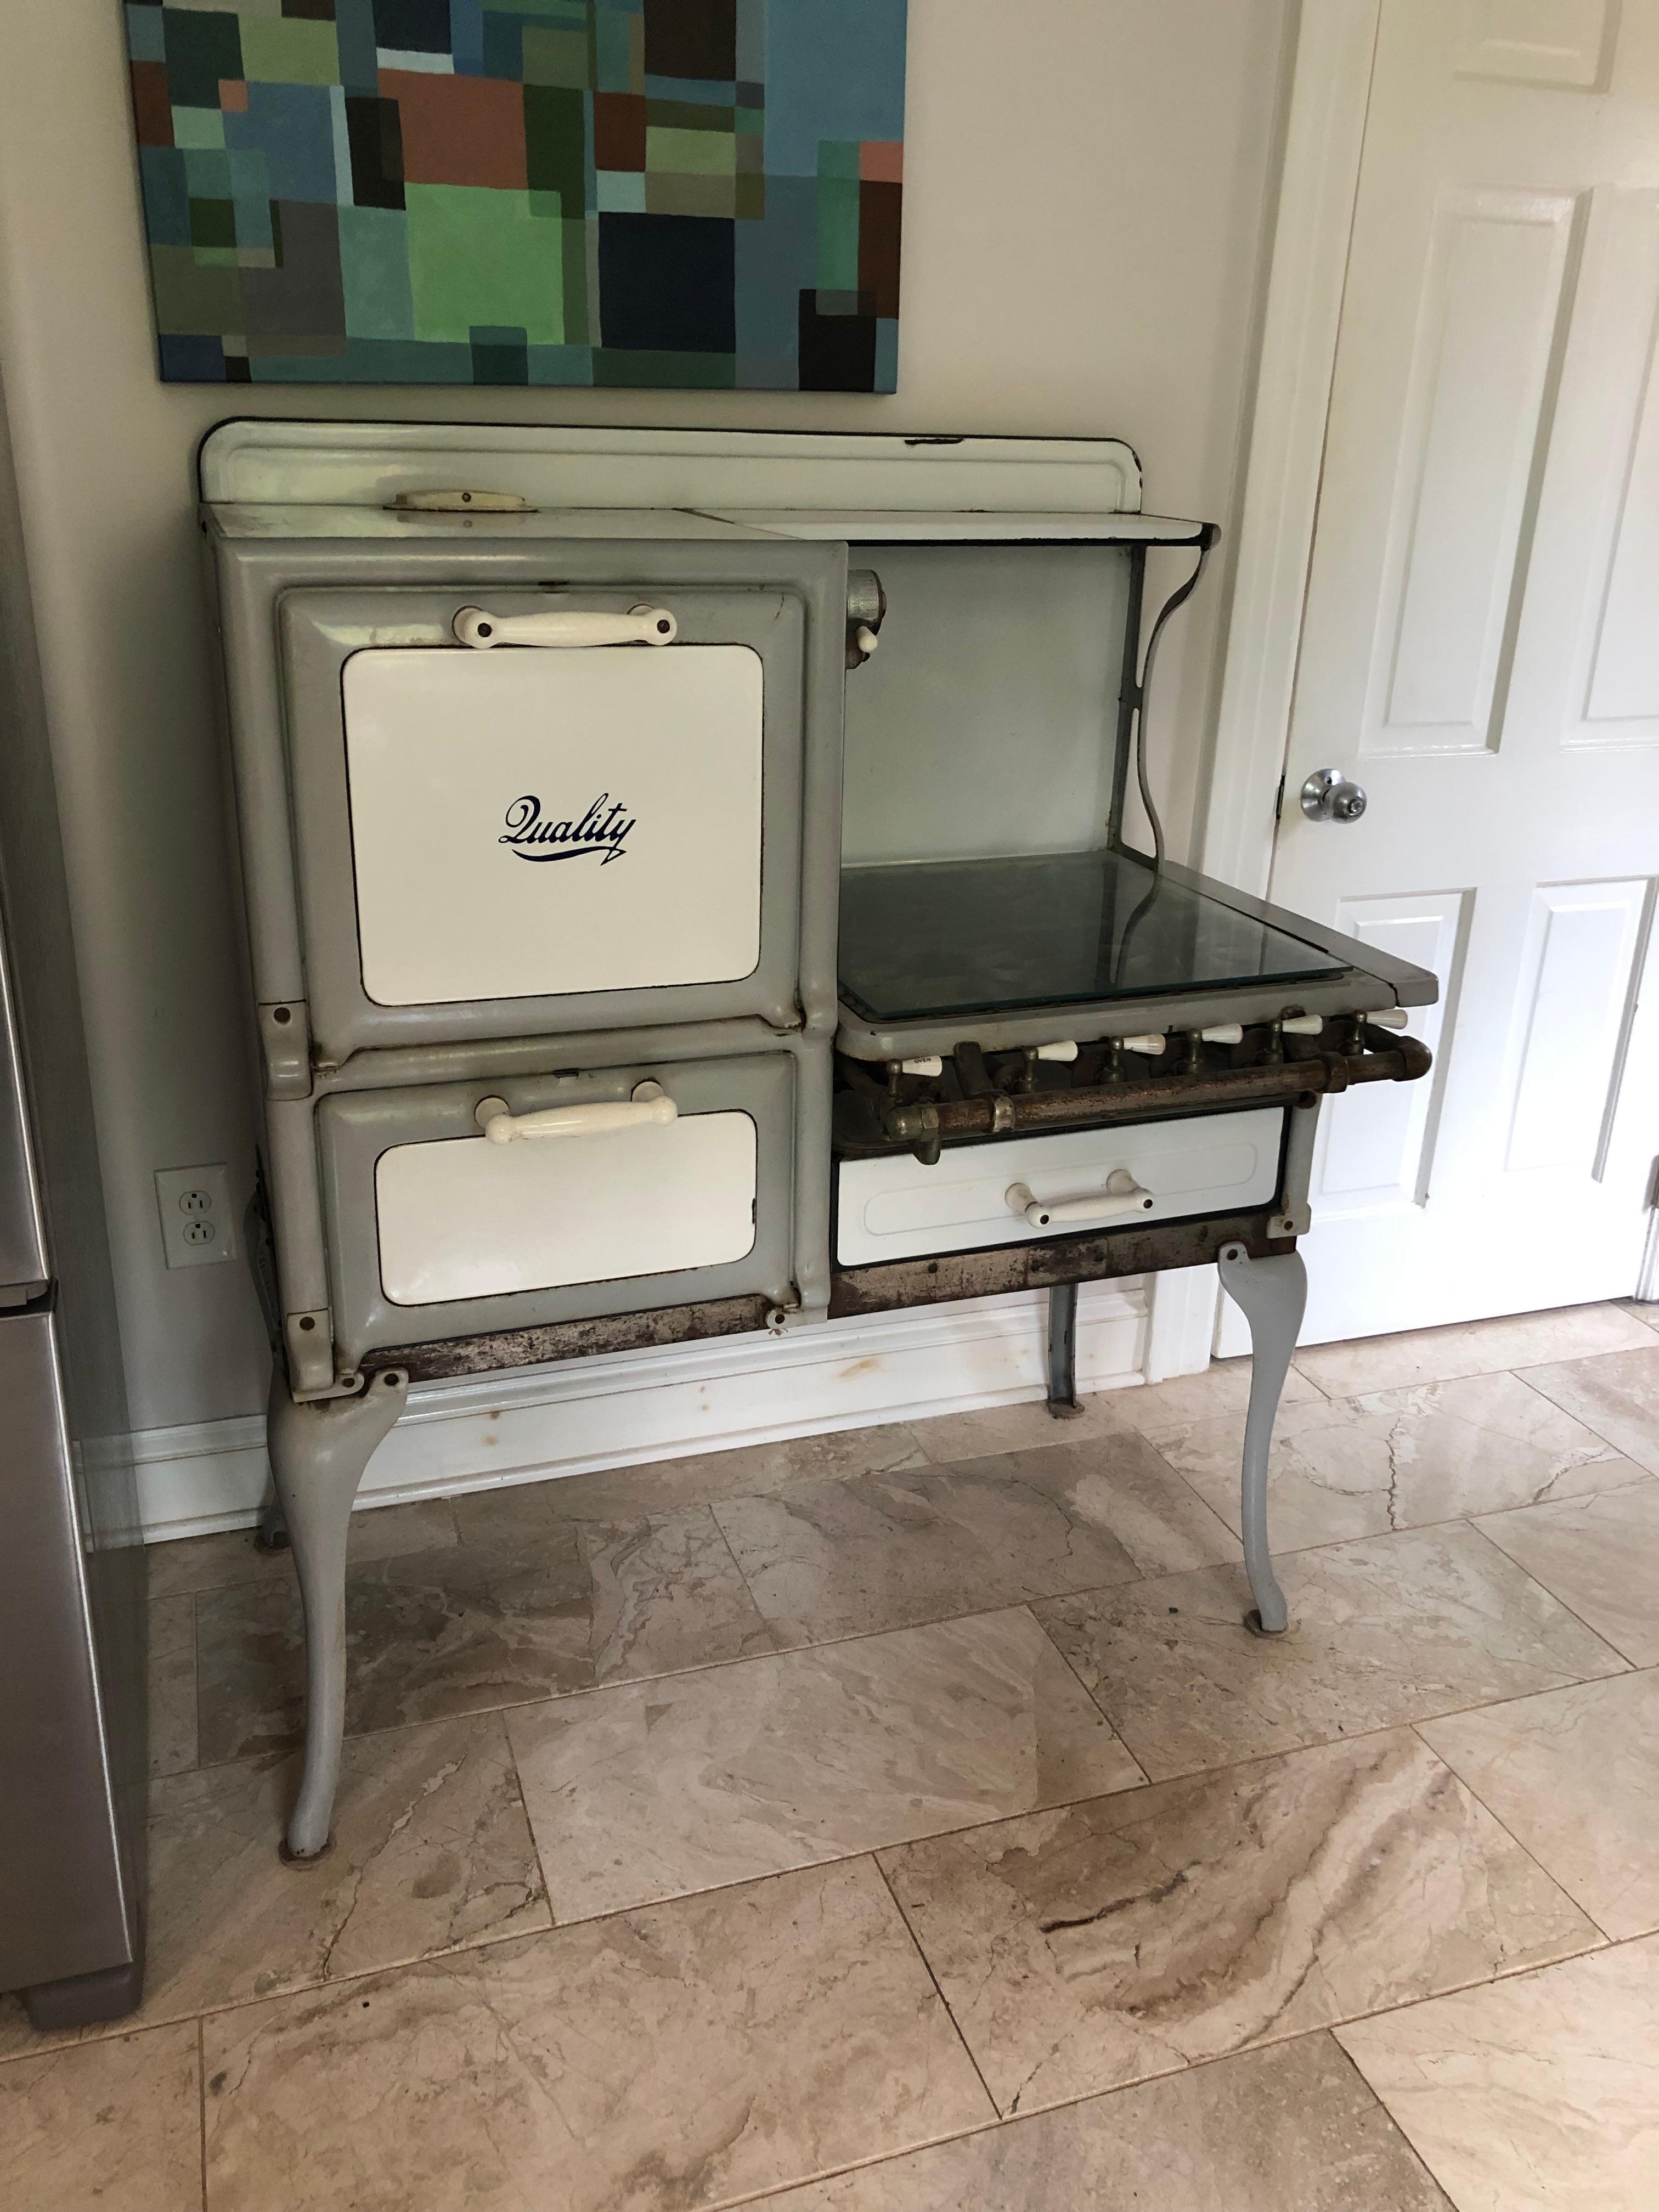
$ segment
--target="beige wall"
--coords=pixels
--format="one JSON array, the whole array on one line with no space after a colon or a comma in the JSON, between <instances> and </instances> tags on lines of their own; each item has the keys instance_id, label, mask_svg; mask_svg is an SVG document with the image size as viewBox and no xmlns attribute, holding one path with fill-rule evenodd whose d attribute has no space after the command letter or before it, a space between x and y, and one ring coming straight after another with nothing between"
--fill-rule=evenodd
<instances>
[{"instance_id":1,"label":"beige wall","mask_svg":"<svg viewBox=\"0 0 1659 2212\"><path fill-rule=\"evenodd\" d=\"M171 1425L252 1412L263 1403L266 1359L242 1269L165 1271L151 1184L155 1167L228 1160L240 1189L249 1184L252 1146L236 1018L237 960L206 623L192 516L194 449L205 429L230 412L1121 434L1139 452L1150 508L1231 520L1288 0L911 0L901 389L895 398L162 387L155 373L117 0L9 0L0 96L0 364L12 416L60 787L135 1425ZM1164 653L1154 734L1177 850L1203 774L1222 593L1210 588Z\"/></svg>"}]
</instances>

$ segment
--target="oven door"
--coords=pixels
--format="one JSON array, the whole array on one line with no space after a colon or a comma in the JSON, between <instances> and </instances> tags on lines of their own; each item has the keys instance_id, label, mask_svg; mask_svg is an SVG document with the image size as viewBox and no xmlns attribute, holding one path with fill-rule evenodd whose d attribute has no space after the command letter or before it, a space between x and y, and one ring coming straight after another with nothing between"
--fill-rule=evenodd
<instances>
[{"instance_id":1,"label":"oven door","mask_svg":"<svg viewBox=\"0 0 1659 2212\"><path fill-rule=\"evenodd\" d=\"M780 1028L797 1023L805 613L799 599L779 588L659 586L644 576L617 590L289 592L282 612L297 870L313 1036L324 1057L337 1060L360 1048L757 1016ZM488 606L493 632L580 631L576 617L600 616L625 629L630 607L652 605L675 631L670 643L463 643L454 632L467 605Z\"/></svg>"},{"instance_id":2,"label":"oven door","mask_svg":"<svg viewBox=\"0 0 1659 2212\"><path fill-rule=\"evenodd\" d=\"M836 1200L836 1257L842 1267L1007 1245L1269 1206L1279 1191L1287 1109L1272 1107L1141 1124L1119 1125L952 1147L927 1167L908 1152L841 1163Z\"/></svg>"},{"instance_id":3,"label":"oven door","mask_svg":"<svg viewBox=\"0 0 1659 2212\"><path fill-rule=\"evenodd\" d=\"M317 1115L337 1342L349 1365L369 1350L750 1294L787 1303L792 1271L791 1194L797 1070L784 1053L329 1095Z\"/></svg>"}]
</instances>

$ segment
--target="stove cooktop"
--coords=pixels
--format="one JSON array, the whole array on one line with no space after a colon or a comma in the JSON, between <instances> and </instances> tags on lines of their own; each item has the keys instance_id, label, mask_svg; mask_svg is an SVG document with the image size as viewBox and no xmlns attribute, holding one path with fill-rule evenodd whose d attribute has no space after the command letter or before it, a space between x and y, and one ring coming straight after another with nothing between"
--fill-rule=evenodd
<instances>
[{"instance_id":1,"label":"stove cooktop","mask_svg":"<svg viewBox=\"0 0 1659 2212\"><path fill-rule=\"evenodd\" d=\"M870 1022L890 1024L1138 997L1237 984L1307 982L1341 975L1348 963L1321 947L1164 874L1136 854L1102 851L848 868L841 878L839 987L843 1002Z\"/></svg>"}]
</instances>

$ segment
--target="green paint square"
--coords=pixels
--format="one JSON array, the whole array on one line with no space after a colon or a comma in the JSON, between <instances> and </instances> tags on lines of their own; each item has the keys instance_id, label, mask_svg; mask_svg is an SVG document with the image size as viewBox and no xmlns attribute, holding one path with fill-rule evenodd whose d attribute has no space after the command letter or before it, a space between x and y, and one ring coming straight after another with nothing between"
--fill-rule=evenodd
<instances>
[{"instance_id":1,"label":"green paint square","mask_svg":"<svg viewBox=\"0 0 1659 2212\"><path fill-rule=\"evenodd\" d=\"M346 335L351 338L409 340L416 335L409 259L408 217L404 210L342 206L338 216L341 264Z\"/></svg>"},{"instance_id":2,"label":"green paint square","mask_svg":"<svg viewBox=\"0 0 1659 2212\"><path fill-rule=\"evenodd\" d=\"M586 33L533 25L526 27L522 36L523 82L534 84L586 90L590 79L590 50Z\"/></svg>"},{"instance_id":3,"label":"green paint square","mask_svg":"<svg viewBox=\"0 0 1659 2212\"><path fill-rule=\"evenodd\" d=\"M725 132L650 128L647 131L647 171L670 174L730 176L736 173L735 138Z\"/></svg>"},{"instance_id":4,"label":"green paint square","mask_svg":"<svg viewBox=\"0 0 1659 2212\"><path fill-rule=\"evenodd\" d=\"M239 273L233 257L216 264L199 263L191 247L156 246L151 247L151 272L158 329L164 333L225 335L245 328L245 314Z\"/></svg>"},{"instance_id":5,"label":"green paint square","mask_svg":"<svg viewBox=\"0 0 1659 2212\"><path fill-rule=\"evenodd\" d=\"M341 82L335 22L312 19L243 15L240 27L244 76L250 81L332 85Z\"/></svg>"},{"instance_id":6,"label":"green paint square","mask_svg":"<svg viewBox=\"0 0 1659 2212\"><path fill-rule=\"evenodd\" d=\"M817 198L818 260L817 285L820 290L854 291L857 289L860 200L858 182L819 176Z\"/></svg>"},{"instance_id":7,"label":"green paint square","mask_svg":"<svg viewBox=\"0 0 1659 2212\"><path fill-rule=\"evenodd\" d=\"M475 325L509 325L524 330L531 344L557 344L564 342L561 234L532 210L529 193L471 186L408 185L405 188L410 283L415 337L427 340L467 343Z\"/></svg>"},{"instance_id":8,"label":"green paint square","mask_svg":"<svg viewBox=\"0 0 1659 2212\"><path fill-rule=\"evenodd\" d=\"M597 63L597 89L625 94L636 88L632 80L633 43L631 34L633 19L617 11L602 8L597 11L594 26Z\"/></svg>"},{"instance_id":9,"label":"green paint square","mask_svg":"<svg viewBox=\"0 0 1659 2212\"><path fill-rule=\"evenodd\" d=\"M820 179L849 179L856 182L859 177L860 149L858 143L822 140L818 143L817 173Z\"/></svg>"},{"instance_id":10,"label":"green paint square","mask_svg":"<svg viewBox=\"0 0 1659 2212\"><path fill-rule=\"evenodd\" d=\"M225 145L223 115L218 107L177 106L172 112L173 144L179 148L191 149L222 149Z\"/></svg>"}]
</instances>

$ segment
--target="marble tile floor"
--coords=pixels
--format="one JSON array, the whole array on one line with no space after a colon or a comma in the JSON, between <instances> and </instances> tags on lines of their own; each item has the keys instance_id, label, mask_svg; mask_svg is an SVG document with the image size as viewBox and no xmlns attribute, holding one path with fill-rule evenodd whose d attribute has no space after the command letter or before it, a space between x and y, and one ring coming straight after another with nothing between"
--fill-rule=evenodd
<instances>
[{"instance_id":1,"label":"marble tile floor","mask_svg":"<svg viewBox=\"0 0 1659 2212\"><path fill-rule=\"evenodd\" d=\"M349 1611L355 1676L333 1851L301 1874L273 1849L295 1775L301 1636L290 1565L229 1534L152 1549L151 1925L146 2002L131 2021L44 2038L0 1998L0 2203L38 2212L1035 2212L1650 2211L1659 2200L1659 1308L1627 1302L1306 1351L1291 1373L1273 1468L1273 1513L1293 1626L1282 1641L1248 1635L1234 1488L1249 1364L1093 1399L1080 1422L1021 1405L362 1512L354 1520Z\"/></svg>"}]
</instances>

